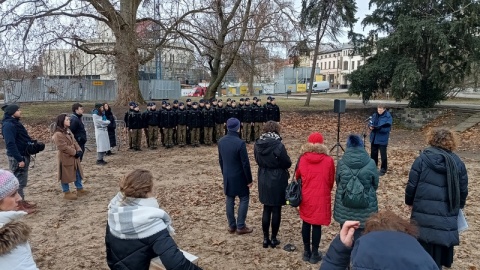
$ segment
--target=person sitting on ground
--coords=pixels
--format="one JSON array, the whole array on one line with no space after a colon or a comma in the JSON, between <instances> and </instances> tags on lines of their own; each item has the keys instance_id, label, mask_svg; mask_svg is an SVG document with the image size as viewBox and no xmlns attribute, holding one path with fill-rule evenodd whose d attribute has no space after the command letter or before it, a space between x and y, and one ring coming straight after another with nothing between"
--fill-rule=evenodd
<instances>
[{"instance_id":1,"label":"person sitting on ground","mask_svg":"<svg viewBox=\"0 0 480 270\"><path fill-rule=\"evenodd\" d=\"M108 206L108 220L105 239L106 246L107 262L110 269L135 270L148 270L152 259L158 256L166 270L189 270L202 269L187 260L170 235L174 233L171 218L165 211L161 209L153 193L153 176L150 171L142 169L136 169L124 177L120 182L120 191L110 202Z\"/></svg>"},{"instance_id":2,"label":"person sitting on ground","mask_svg":"<svg viewBox=\"0 0 480 270\"><path fill-rule=\"evenodd\" d=\"M349 265L353 269L386 269L399 270L412 269L435 270L439 269L436 264L430 256L416 240L418 233L417 227L408 221L401 218L391 211L382 211L371 216L366 222L364 233L365 234L355 241L355 245L352 250L355 230L360 227L360 221L346 221L343 226L339 235L332 241L322 264L319 270L345 270Z\"/></svg>"},{"instance_id":3,"label":"person sitting on ground","mask_svg":"<svg viewBox=\"0 0 480 270\"><path fill-rule=\"evenodd\" d=\"M31 230L26 224L18 220L27 214L27 212L19 211L19 204L21 197L18 192L19 186L19 181L11 172L0 169L0 263L1 269L8 269L13 270L17 269L26 270L38 270L33 258L31 249L28 240Z\"/></svg>"}]
</instances>

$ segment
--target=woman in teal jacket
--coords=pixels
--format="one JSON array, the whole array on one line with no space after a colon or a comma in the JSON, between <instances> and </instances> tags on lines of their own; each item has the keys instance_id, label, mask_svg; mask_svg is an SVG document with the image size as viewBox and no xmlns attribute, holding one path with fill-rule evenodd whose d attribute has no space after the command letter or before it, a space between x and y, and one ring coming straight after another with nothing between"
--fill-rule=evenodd
<instances>
[{"instance_id":1,"label":"woman in teal jacket","mask_svg":"<svg viewBox=\"0 0 480 270\"><path fill-rule=\"evenodd\" d=\"M335 196L334 210L333 217L342 227L346 220L353 220L360 221L360 227L355 232L355 240L361 235L366 221L370 216L378 211L378 205L376 192L379 182L379 177L376 165L365 150L363 143L360 137L352 134L347 138L347 148L341 160L339 160L337 165L336 182L337 188ZM347 189L347 185L354 185L353 180L355 175L363 187L364 192L368 205L356 205L346 202L345 198Z\"/></svg>"}]
</instances>

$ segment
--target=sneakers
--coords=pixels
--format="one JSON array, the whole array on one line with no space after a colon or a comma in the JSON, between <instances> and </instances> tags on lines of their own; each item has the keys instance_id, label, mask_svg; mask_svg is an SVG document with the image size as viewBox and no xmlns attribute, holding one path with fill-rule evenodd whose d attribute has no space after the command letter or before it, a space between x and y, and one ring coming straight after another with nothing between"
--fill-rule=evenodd
<instances>
[{"instance_id":1,"label":"sneakers","mask_svg":"<svg viewBox=\"0 0 480 270\"><path fill-rule=\"evenodd\" d=\"M236 227L229 227L228 230L228 232L232 234L236 232Z\"/></svg>"},{"instance_id":2,"label":"sneakers","mask_svg":"<svg viewBox=\"0 0 480 270\"><path fill-rule=\"evenodd\" d=\"M253 232L253 229L249 228L246 226L240 229L237 229L237 234L241 235L251 233Z\"/></svg>"},{"instance_id":3,"label":"sneakers","mask_svg":"<svg viewBox=\"0 0 480 270\"><path fill-rule=\"evenodd\" d=\"M316 264L320 261L322 260L322 253L318 251L317 252L313 252L310 257L309 262L312 264Z\"/></svg>"},{"instance_id":4,"label":"sneakers","mask_svg":"<svg viewBox=\"0 0 480 270\"><path fill-rule=\"evenodd\" d=\"M18 203L18 211L23 211L27 213L27 214L31 214L36 212L36 208L35 210L36 204L26 202L26 201L23 200Z\"/></svg>"},{"instance_id":5,"label":"sneakers","mask_svg":"<svg viewBox=\"0 0 480 270\"><path fill-rule=\"evenodd\" d=\"M77 195L71 192L72 191L66 191L68 192L64 192L64 199L67 200L77 200Z\"/></svg>"},{"instance_id":6,"label":"sneakers","mask_svg":"<svg viewBox=\"0 0 480 270\"><path fill-rule=\"evenodd\" d=\"M77 197L79 197L84 196L90 193L91 192L84 189L77 189L77 195L76 193Z\"/></svg>"},{"instance_id":7,"label":"sneakers","mask_svg":"<svg viewBox=\"0 0 480 270\"><path fill-rule=\"evenodd\" d=\"M108 163L106 161L102 160L97 160L96 164L99 165L105 165Z\"/></svg>"}]
</instances>

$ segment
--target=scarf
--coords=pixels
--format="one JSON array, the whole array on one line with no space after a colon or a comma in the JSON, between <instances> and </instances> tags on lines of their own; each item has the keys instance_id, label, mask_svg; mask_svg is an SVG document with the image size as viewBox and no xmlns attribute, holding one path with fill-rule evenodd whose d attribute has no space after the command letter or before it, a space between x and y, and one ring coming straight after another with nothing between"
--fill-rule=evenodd
<instances>
[{"instance_id":1,"label":"scarf","mask_svg":"<svg viewBox=\"0 0 480 270\"><path fill-rule=\"evenodd\" d=\"M172 222L170 216L163 210L159 208L159 204L155 198L137 198L125 197L120 191L110 202L108 206L108 224L110 228L110 232L116 237L122 239L142 239L153 235L165 229L167 229L172 236L174 234L174 230L171 224Z\"/></svg>"},{"instance_id":2,"label":"scarf","mask_svg":"<svg viewBox=\"0 0 480 270\"><path fill-rule=\"evenodd\" d=\"M436 147L428 147L424 152L425 155L434 154L442 156L445 160L446 164L447 184L449 204L449 209L451 213L459 209L460 203L459 173L456 162L450 154L446 151L440 148ZM435 170L435 166L428 157L422 159L426 162L428 167Z\"/></svg>"},{"instance_id":3,"label":"scarf","mask_svg":"<svg viewBox=\"0 0 480 270\"><path fill-rule=\"evenodd\" d=\"M268 138L271 138L275 140L282 140L282 139L277 133L273 132L269 132L265 133L260 136L260 140L264 140Z\"/></svg>"},{"instance_id":4,"label":"scarf","mask_svg":"<svg viewBox=\"0 0 480 270\"><path fill-rule=\"evenodd\" d=\"M18 220L27 215L27 213L23 211L0 211L0 228L4 226L6 224L12 221Z\"/></svg>"}]
</instances>

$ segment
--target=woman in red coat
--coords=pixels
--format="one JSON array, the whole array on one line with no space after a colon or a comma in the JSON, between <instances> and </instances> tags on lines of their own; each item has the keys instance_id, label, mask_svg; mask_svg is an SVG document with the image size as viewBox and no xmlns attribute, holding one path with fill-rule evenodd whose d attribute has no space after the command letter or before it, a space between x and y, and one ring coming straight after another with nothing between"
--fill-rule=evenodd
<instances>
[{"instance_id":1,"label":"woman in red coat","mask_svg":"<svg viewBox=\"0 0 480 270\"><path fill-rule=\"evenodd\" d=\"M313 132L308 138L308 142L302 146L302 155L298 162L298 166L296 170L296 179L302 178L302 200L299 209L300 216L303 222L302 227L302 236L305 252L304 250L303 260L315 264L319 262L322 256L318 249L321 237L321 225L329 225L331 221L331 192L333 187L335 174L335 167L333 159L328 154L328 149L323 143L323 136L317 132ZM312 245L310 248L310 234L311 238Z\"/></svg>"}]
</instances>

